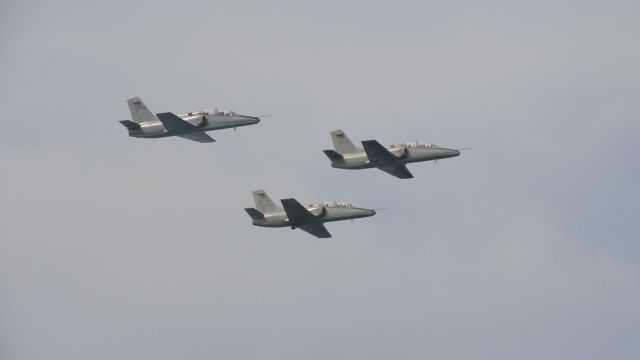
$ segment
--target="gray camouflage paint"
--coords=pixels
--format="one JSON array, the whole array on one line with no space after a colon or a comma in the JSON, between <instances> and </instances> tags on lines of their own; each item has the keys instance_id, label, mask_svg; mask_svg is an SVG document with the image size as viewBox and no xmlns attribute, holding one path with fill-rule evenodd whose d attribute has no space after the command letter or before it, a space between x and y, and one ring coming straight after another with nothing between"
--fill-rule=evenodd
<instances>
[{"instance_id":1,"label":"gray camouflage paint","mask_svg":"<svg viewBox=\"0 0 640 360\"><path fill-rule=\"evenodd\" d=\"M245 209L252 219L252 224L256 226L277 228L282 227L300 228L318 237L318 234L306 228L307 226L322 225L323 223L369 217L375 215L377 211L368 209L355 207L350 204L346 204L335 202L319 203L303 206L307 213L302 215L312 215L303 219L291 219L283 207L277 207L264 190L260 189L253 192L256 209ZM281 200L285 207L287 202L294 199ZM326 232L326 228L321 230Z\"/></svg>"},{"instance_id":2,"label":"gray camouflage paint","mask_svg":"<svg viewBox=\"0 0 640 360\"><path fill-rule=\"evenodd\" d=\"M202 132L247 126L257 124L261 120L257 117L237 114L233 112L220 112L216 110L214 113L203 111L198 111L177 115L181 119L190 124L195 126L192 133ZM150 112L139 98L128 99L133 121L138 123L140 127L136 129L129 129L129 136L141 138L158 138L188 134L190 132L181 132L179 133L167 130L158 117ZM140 119L140 115L136 115L136 107L146 113L148 117Z\"/></svg>"},{"instance_id":3,"label":"gray camouflage paint","mask_svg":"<svg viewBox=\"0 0 640 360\"><path fill-rule=\"evenodd\" d=\"M386 148L397 157L396 164L402 165L410 163L436 160L459 156L460 152L459 150L436 147L430 148L411 147L406 145L393 145ZM359 169L376 168L380 165L370 161L365 151L361 149L361 151L353 153L343 154L344 160L331 160L331 166L335 168L356 170Z\"/></svg>"}]
</instances>

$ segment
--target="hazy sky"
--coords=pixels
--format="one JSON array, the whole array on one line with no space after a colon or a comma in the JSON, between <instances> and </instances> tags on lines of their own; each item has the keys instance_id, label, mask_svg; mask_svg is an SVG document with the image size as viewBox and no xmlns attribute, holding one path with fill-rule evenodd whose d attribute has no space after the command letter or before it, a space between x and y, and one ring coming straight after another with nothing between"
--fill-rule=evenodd
<instances>
[{"instance_id":1,"label":"hazy sky","mask_svg":"<svg viewBox=\"0 0 640 360\"><path fill-rule=\"evenodd\" d=\"M159 359L640 359L640 239L638 232L640 185L640 3L636 1L314 1L183 1L161 5L154 1L6 1L0 5L0 358L10 360ZM408 166L416 178L402 181L376 170L351 171L332 169L321 150L332 146L328 131L342 128L354 141L375 138L385 144L419 140L447 147L474 147L457 158ZM150 140L130 138L117 120L130 118L125 99L139 95L154 112L224 108L247 114L274 114L259 125L210 133L218 142L205 145L177 138ZM390 207L372 218L328 224L332 239L316 239L303 232L253 227L242 209L253 204L250 191L264 187L273 199L295 197L302 202L338 200L369 208Z\"/></svg>"}]
</instances>

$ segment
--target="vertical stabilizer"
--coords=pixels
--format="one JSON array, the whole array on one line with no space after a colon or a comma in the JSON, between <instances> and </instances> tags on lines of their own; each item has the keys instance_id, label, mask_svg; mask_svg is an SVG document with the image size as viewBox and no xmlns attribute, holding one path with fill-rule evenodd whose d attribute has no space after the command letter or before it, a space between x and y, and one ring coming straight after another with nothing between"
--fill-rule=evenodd
<instances>
[{"instance_id":1,"label":"vertical stabilizer","mask_svg":"<svg viewBox=\"0 0 640 360\"><path fill-rule=\"evenodd\" d=\"M352 142L342 130L338 130L331 132L331 134L334 145L335 150L340 154L344 154L357 152L357 149Z\"/></svg>"},{"instance_id":2,"label":"vertical stabilizer","mask_svg":"<svg viewBox=\"0 0 640 360\"><path fill-rule=\"evenodd\" d=\"M274 212L278 210L278 208L275 204L270 198L264 190L260 189L253 192L253 196L254 198L256 209L262 213Z\"/></svg>"},{"instance_id":3,"label":"vertical stabilizer","mask_svg":"<svg viewBox=\"0 0 640 360\"><path fill-rule=\"evenodd\" d=\"M149 110L140 98L136 97L135 98L127 99L127 101L131 114L133 122L139 123L157 120L155 115Z\"/></svg>"}]
</instances>

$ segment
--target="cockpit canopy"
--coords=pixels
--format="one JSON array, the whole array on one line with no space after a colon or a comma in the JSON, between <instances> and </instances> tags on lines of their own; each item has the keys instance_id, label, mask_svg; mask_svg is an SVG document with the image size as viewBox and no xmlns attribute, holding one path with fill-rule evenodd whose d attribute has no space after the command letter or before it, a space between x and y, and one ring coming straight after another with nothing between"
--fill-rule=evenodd
<instances>
[{"instance_id":1,"label":"cockpit canopy","mask_svg":"<svg viewBox=\"0 0 640 360\"><path fill-rule=\"evenodd\" d=\"M330 202L326 202L314 204L311 206L316 207L321 207L319 206L326 207L331 207L336 208L334 207L347 208L351 208L353 207L352 204L348 203L341 203L336 201L332 201Z\"/></svg>"},{"instance_id":2,"label":"cockpit canopy","mask_svg":"<svg viewBox=\"0 0 640 360\"><path fill-rule=\"evenodd\" d=\"M203 112L207 115L227 116L232 116L237 115L234 111L228 110L220 110L216 108L217 109L211 110L206 110Z\"/></svg>"},{"instance_id":3,"label":"cockpit canopy","mask_svg":"<svg viewBox=\"0 0 640 360\"><path fill-rule=\"evenodd\" d=\"M425 148L430 149L437 148L437 145L433 144L427 144L417 141L413 142L408 142L404 144L395 144L391 145L391 148Z\"/></svg>"},{"instance_id":4,"label":"cockpit canopy","mask_svg":"<svg viewBox=\"0 0 640 360\"><path fill-rule=\"evenodd\" d=\"M417 141L413 142L408 142L404 145L409 148L434 148L437 146L434 144L427 144Z\"/></svg>"}]
</instances>

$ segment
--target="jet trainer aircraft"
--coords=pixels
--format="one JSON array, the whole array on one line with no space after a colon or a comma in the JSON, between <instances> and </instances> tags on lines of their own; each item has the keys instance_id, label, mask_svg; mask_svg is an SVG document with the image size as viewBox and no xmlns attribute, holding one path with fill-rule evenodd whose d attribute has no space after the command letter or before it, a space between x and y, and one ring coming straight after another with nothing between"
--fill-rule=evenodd
<instances>
[{"instance_id":1,"label":"jet trainer aircraft","mask_svg":"<svg viewBox=\"0 0 640 360\"><path fill-rule=\"evenodd\" d=\"M245 210L252 219L252 224L256 226L267 227L290 227L293 229L299 228L319 238L330 238L331 235L322 223L327 222L354 219L372 216L376 214L375 210L354 207L350 204L343 204L335 202L325 203L320 203L304 206L292 198L281 200L282 207L277 207L264 190L260 189L253 192L254 199L256 208L245 208Z\"/></svg>"},{"instance_id":2,"label":"jet trainer aircraft","mask_svg":"<svg viewBox=\"0 0 640 360\"><path fill-rule=\"evenodd\" d=\"M128 105L132 116L132 120L123 120L119 122L128 129L130 137L147 138L156 138L172 136L177 136L202 143L210 143L216 141L204 132L206 131L233 128L256 124L260 122L260 118L253 116L240 115L230 111L198 111L180 115L176 115L170 112L160 113L154 115L145 105L140 98L136 97L127 100Z\"/></svg>"},{"instance_id":3,"label":"jet trainer aircraft","mask_svg":"<svg viewBox=\"0 0 640 360\"><path fill-rule=\"evenodd\" d=\"M335 168L346 169L354 169L377 168L401 179L413 178L413 176L406 167L407 163L435 160L452 157L456 157L460 154L459 150L440 148L433 144L426 145L418 142L385 147L375 140L370 140L362 141L363 148L357 148L342 130L331 131L331 134L335 150L324 150L324 152L331 162L331 166Z\"/></svg>"}]
</instances>

